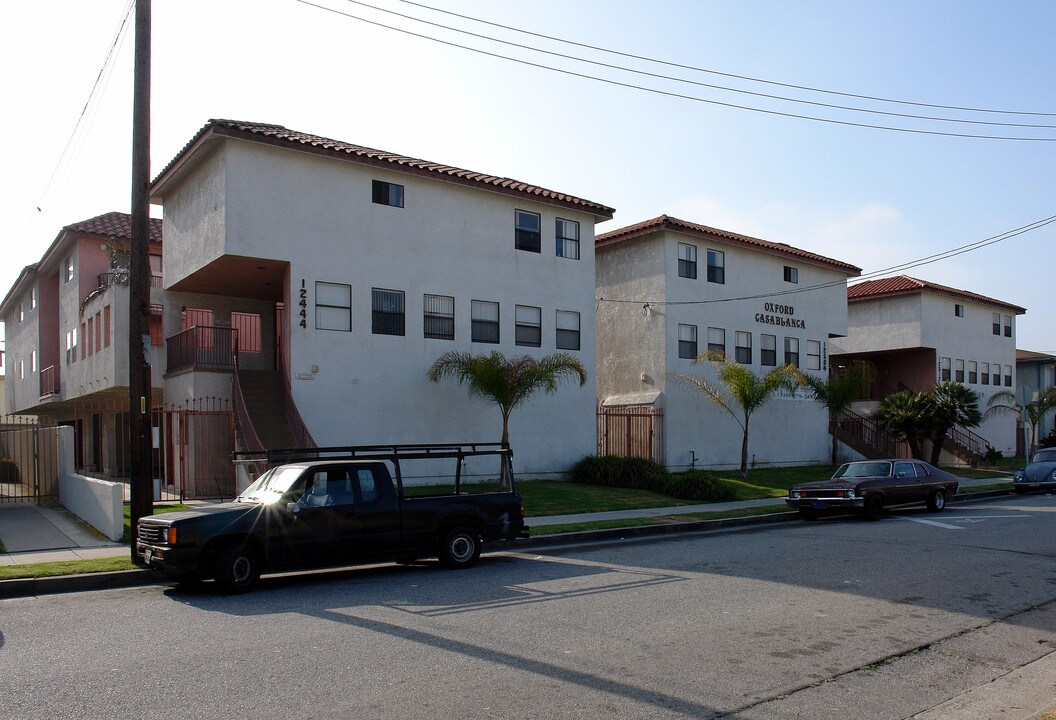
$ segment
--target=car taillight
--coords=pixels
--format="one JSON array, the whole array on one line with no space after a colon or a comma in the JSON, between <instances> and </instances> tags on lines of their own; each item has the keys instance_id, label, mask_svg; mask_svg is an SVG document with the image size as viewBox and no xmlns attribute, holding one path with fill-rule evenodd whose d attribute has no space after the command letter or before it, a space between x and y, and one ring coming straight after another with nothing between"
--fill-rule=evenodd
<instances>
[{"instance_id":1,"label":"car taillight","mask_svg":"<svg viewBox=\"0 0 1056 720\"><path fill-rule=\"evenodd\" d=\"M524 510L523 499L519 502L520 510L520 518L523 522L525 516L524 514Z\"/></svg>"}]
</instances>

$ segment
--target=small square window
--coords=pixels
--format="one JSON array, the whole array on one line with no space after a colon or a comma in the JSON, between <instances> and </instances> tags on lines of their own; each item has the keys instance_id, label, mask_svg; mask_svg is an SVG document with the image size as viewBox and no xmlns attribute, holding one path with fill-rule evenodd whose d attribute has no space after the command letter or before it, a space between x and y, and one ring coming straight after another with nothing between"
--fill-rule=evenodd
<instances>
[{"instance_id":1,"label":"small square window","mask_svg":"<svg viewBox=\"0 0 1056 720\"><path fill-rule=\"evenodd\" d=\"M707 281L712 283L721 284L725 284L725 269L724 252L708 249L707 252L707 261L708 265L707 272Z\"/></svg>"},{"instance_id":2,"label":"small square window","mask_svg":"<svg viewBox=\"0 0 1056 720\"><path fill-rule=\"evenodd\" d=\"M424 299L424 306L423 325L425 338L455 340L454 298L449 296L442 296L425 294Z\"/></svg>"},{"instance_id":3,"label":"small square window","mask_svg":"<svg viewBox=\"0 0 1056 720\"><path fill-rule=\"evenodd\" d=\"M556 256L571 259L580 259L580 246L579 223L575 221L565 220L558 217L555 222L556 250Z\"/></svg>"},{"instance_id":4,"label":"small square window","mask_svg":"<svg viewBox=\"0 0 1056 720\"><path fill-rule=\"evenodd\" d=\"M694 244L678 243L678 276L684 278L693 279L697 279L697 248Z\"/></svg>"},{"instance_id":5,"label":"small square window","mask_svg":"<svg viewBox=\"0 0 1056 720\"><path fill-rule=\"evenodd\" d=\"M697 326L685 324L678 324L678 358L691 359L696 358L698 354L697 347Z\"/></svg>"},{"instance_id":6,"label":"small square window","mask_svg":"<svg viewBox=\"0 0 1056 720\"><path fill-rule=\"evenodd\" d=\"M518 249L537 253L541 252L541 217L538 213L516 210L515 215L515 247Z\"/></svg>"},{"instance_id":7,"label":"small square window","mask_svg":"<svg viewBox=\"0 0 1056 720\"><path fill-rule=\"evenodd\" d=\"M372 288L372 334L404 336L405 332L405 296L403 291Z\"/></svg>"},{"instance_id":8,"label":"small square window","mask_svg":"<svg viewBox=\"0 0 1056 720\"><path fill-rule=\"evenodd\" d=\"M964 316L964 308L963 304L955 304L954 309L955 307L955 316L963 318Z\"/></svg>"},{"instance_id":9,"label":"small square window","mask_svg":"<svg viewBox=\"0 0 1056 720\"><path fill-rule=\"evenodd\" d=\"M798 284L798 268L789 266L784 266L784 282L794 283Z\"/></svg>"},{"instance_id":10,"label":"small square window","mask_svg":"<svg viewBox=\"0 0 1056 720\"><path fill-rule=\"evenodd\" d=\"M515 310L515 344L520 346L541 347L541 308L537 307L516 305Z\"/></svg>"},{"instance_id":11,"label":"small square window","mask_svg":"<svg viewBox=\"0 0 1056 720\"><path fill-rule=\"evenodd\" d=\"M402 208L404 207L404 186L402 185L376 180L372 180L372 203Z\"/></svg>"},{"instance_id":12,"label":"small square window","mask_svg":"<svg viewBox=\"0 0 1056 720\"><path fill-rule=\"evenodd\" d=\"M471 300L471 338L472 342L491 343L499 343L500 338L499 327L499 303L494 302Z\"/></svg>"},{"instance_id":13,"label":"small square window","mask_svg":"<svg viewBox=\"0 0 1056 720\"><path fill-rule=\"evenodd\" d=\"M564 311L558 310L556 313L556 346L558 349L575 350L580 350L580 313L573 311Z\"/></svg>"}]
</instances>

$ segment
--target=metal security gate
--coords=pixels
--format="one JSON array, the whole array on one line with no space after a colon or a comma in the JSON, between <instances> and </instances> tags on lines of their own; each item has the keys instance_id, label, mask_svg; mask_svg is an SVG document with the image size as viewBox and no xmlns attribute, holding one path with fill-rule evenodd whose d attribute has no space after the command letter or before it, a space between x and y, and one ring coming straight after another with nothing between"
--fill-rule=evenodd
<instances>
[{"instance_id":1,"label":"metal security gate","mask_svg":"<svg viewBox=\"0 0 1056 720\"><path fill-rule=\"evenodd\" d=\"M663 410L658 408L634 406L603 407L599 408L597 413L598 427L598 454L625 457L638 457L648 459L659 464L664 465L663 440Z\"/></svg>"},{"instance_id":2,"label":"metal security gate","mask_svg":"<svg viewBox=\"0 0 1056 720\"><path fill-rule=\"evenodd\" d=\"M58 502L58 431L54 424L28 417L0 417L0 503L15 502Z\"/></svg>"}]
</instances>

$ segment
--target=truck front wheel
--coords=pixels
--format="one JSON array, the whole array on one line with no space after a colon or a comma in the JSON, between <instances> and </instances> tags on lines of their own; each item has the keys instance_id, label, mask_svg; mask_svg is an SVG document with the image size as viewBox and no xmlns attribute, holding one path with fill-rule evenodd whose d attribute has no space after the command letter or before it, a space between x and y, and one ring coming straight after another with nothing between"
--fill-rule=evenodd
<instances>
[{"instance_id":1,"label":"truck front wheel","mask_svg":"<svg viewBox=\"0 0 1056 720\"><path fill-rule=\"evenodd\" d=\"M250 590L256 583L260 576L260 561L257 554L251 546L243 544L234 543L221 548L214 562L214 578L216 583L226 593L241 593Z\"/></svg>"},{"instance_id":2,"label":"truck front wheel","mask_svg":"<svg viewBox=\"0 0 1056 720\"><path fill-rule=\"evenodd\" d=\"M441 538L438 555L441 563L446 567L453 569L461 569L468 568L475 564L481 553L481 545L479 537L476 532L469 528L462 526L446 531Z\"/></svg>"}]
</instances>

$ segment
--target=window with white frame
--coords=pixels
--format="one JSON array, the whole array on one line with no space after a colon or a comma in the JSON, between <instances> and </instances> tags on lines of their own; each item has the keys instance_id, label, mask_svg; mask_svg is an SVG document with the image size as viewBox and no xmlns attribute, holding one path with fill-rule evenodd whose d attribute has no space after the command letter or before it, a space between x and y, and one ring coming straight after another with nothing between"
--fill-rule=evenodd
<instances>
[{"instance_id":1,"label":"window with white frame","mask_svg":"<svg viewBox=\"0 0 1056 720\"><path fill-rule=\"evenodd\" d=\"M556 313L556 346L559 349L572 350L580 350L580 313L575 311L568 311L558 310Z\"/></svg>"},{"instance_id":2,"label":"window with white frame","mask_svg":"<svg viewBox=\"0 0 1056 720\"><path fill-rule=\"evenodd\" d=\"M977 361L971 360L968 363L968 384L977 384L978 380L978 368Z\"/></svg>"},{"instance_id":3,"label":"window with white frame","mask_svg":"<svg viewBox=\"0 0 1056 720\"><path fill-rule=\"evenodd\" d=\"M1004 383L1005 387L1012 387L1013 383L1012 366L1010 365L1003 365L1004 373Z\"/></svg>"},{"instance_id":4,"label":"window with white frame","mask_svg":"<svg viewBox=\"0 0 1056 720\"><path fill-rule=\"evenodd\" d=\"M372 334L403 336L405 332L405 295L403 291L377 288L372 288Z\"/></svg>"},{"instance_id":5,"label":"window with white frame","mask_svg":"<svg viewBox=\"0 0 1056 720\"><path fill-rule=\"evenodd\" d=\"M1001 335L1001 317L999 313L992 313L992 335Z\"/></svg>"},{"instance_id":6,"label":"window with white frame","mask_svg":"<svg viewBox=\"0 0 1056 720\"><path fill-rule=\"evenodd\" d=\"M404 186L398 184L376 180L372 180L372 203L402 208L404 207Z\"/></svg>"},{"instance_id":7,"label":"window with white frame","mask_svg":"<svg viewBox=\"0 0 1056 720\"><path fill-rule=\"evenodd\" d=\"M515 305L515 344L520 346L541 347L541 307Z\"/></svg>"},{"instance_id":8,"label":"window with white frame","mask_svg":"<svg viewBox=\"0 0 1056 720\"><path fill-rule=\"evenodd\" d=\"M786 282L798 284L798 268L790 266L784 266L784 281Z\"/></svg>"},{"instance_id":9,"label":"window with white frame","mask_svg":"<svg viewBox=\"0 0 1056 720\"><path fill-rule=\"evenodd\" d=\"M1004 337L1012 337L1012 317L1006 314L1003 318Z\"/></svg>"},{"instance_id":10,"label":"window with white frame","mask_svg":"<svg viewBox=\"0 0 1056 720\"><path fill-rule=\"evenodd\" d=\"M821 341L806 340L806 369L811 370L821 370Z\"/></svg>"},{"instance_id":11,"label":"window with white frame","mask_svg":"<svg viewBox=\"0 0 1056 720\"><path fill-rule=\"evenodd\" d=\"M787 337L784 340L784 364L799 367L799 338Z\"/></svg>"},{"instance_id":12,"label":"window with white frame","mask_svg":"<svg viewBox=\"0 0 1056 720\"><path fill-rule=\"evenodd\" d=\"M698 354L697 346L697 326L688 324L678 324L678 357L685 359L692 359L696 358Z\"/></svg>"},{"instance_id":13,"label":"window with white frame","mask_svg":"<svg viewBox=\"0 0 1056 720\"><path fill-rule=\"evenodd\" d=\"M708 249L707 252L707 281L712 283L721 284L725 284L725 265L724 252Z\"/></svg>"},{"instance_id":14,"label":"window with white frame","mask_svg":"<svg viewBox=\"0 0 1056 720\"><path fill-rule=\"evenodd\" d=\"M424 297L423 326L425 338L451 340L455 339L454 297L425 294Z\"/></svg>"},{"instance_id":15,"label":"window with white frame","mask_svg":"<svg viewBox=\"0 0 1056 720\"><path fill-rule=\"evenodd\" d=\"M539 253L541 249L541 214L520 210L515 210L515 245L517 249Z\"/></svg>"},{"instance_id":16,"label":"window with white frame","mask_svg":"<svg viewBox=\"0 0 1056 720\"><path fill-rule=\"evenodd\" d=\"M36 287L32 287L30 293L30 310L34 310L37 306L37 295L38 291Z\"/></svg>"},{"instance_id":17,"label":"window with white frame","mask_svg":"<svg viewBox=\"0 0 1056 720\"><path fill-rule=\"evenodd\" d=\"M32 349L30 356L30 373L34 375L37 371L37 351Z\"/></svg>"},{"instance_id":18,"label":"window with white frame","mask_svg":"<svg viewBox=\"0 0 1056 720\"><path fill-rule=\"evenodd\" d=\"M992 380L991 384L995 386L1001 386L1001 365L998 363L992 363L991 368L992 366Z\"/></svg>"},{"instance_id":19,"label":"window with white frame","mask_svg":"<svg viewBox=\"0 0 1056 720\"><path fill-rule=\"evenodd\" d=\"M557 218L555 222L556 256L571 259L580 259L580 227L579 222Z\"/></svg>"},{"instance_id":20,"label":"window with white frame","mask_svg":"<svg viewBox=\"0 0 1056 720\"><path fill-rule=\"evenodd\" d=\"M989 385L990 379L990 367L988 362L981 362L980 367L980 384L985 385Z\"/></svg>"},{"instance_id":21,"label":"window with white frame","mask_svg":"<svg viewBox=\"0 0 1056 720\"><path fill-rule=\"evenodd\" d=\"M776 343L776 335L760 334L760 341L761 348L760 355L760 361L763 366L777 366Z\"/></svg>"},{"instance_id":22,"label":"window with white frame","mask_svg":"<svg viewBox=\"0 0 1056 720\"><path fill-rule=\"evenodd\" d=\"M73 350L72 339L72 335L70 331L66 331L65 336L65 364L68 365L71 363L71 355Z\"/></svg>"},{"instance_id":23,"label":"window with white frame","mask_svg":"<svg viewBox=\"0 0 1056 720\"><path fill-rule=\"evenodd\" d=\"M752 333L743 331L735 331L735 358L736 362L747 365L752 363Z\"/></svg>"},{"instance_id":24,"label":"window with white frame","mask_svg":"<svg viewBox=\"0 0 1056 720\"><path fill-rule=\"evenodd\" d=\"M499 343L500 338L499 327L499 303L486 301L471 300L471 338L472 342L491 343Z\"/></svg>"},{"instance_id":25,"label":"window with white frame","mask_svg":"<svg viewBox=\"0 0 1056 720\"><path fill-rule=\"evenodd\" d=\"M947 357L940 357L940 381L951 381L951 358Z\"/></svg>"},{"instance_id":26,"label":"window with white frame","mask_svg":"<svg viewBox=\"0 0 1056 720\"><path fill-rule=\"evenodd\" d=\"M956 317L964 317L964 304L954 304L954 313Z\"/></svg>"},{"instance_id":27,"label":"window with white frame","mask_svg":"<svg viewBox=\"0 0 1056 720\"><path fill-rule=\"evenodd\" d=\"M64 284L70 282L74 276L74 267L72 254L65 259L64 264Z\"/></svg>"},{"instance_id":28,"label":"window with white frame","mask_svg":"<svg viewBox=\"0 0 1056 720\"><path fill-rule=\"evenodd\" d=\"M694 244L680 243L678 245L678 276L684 278L697 279L697 248Z\"/></svg>"},{"instance_id":29,"label":"window with white frame","mask_svg":"<svg viewBox=\"0 0 1056 720\"><path fill-rule=\"evenodd\" d=\"M725 358L726 353L725 334L725 330L721 328L708 327L708 353Z\"/></svg>"},{"instance_id":30,"label":"window with white frame","mask_svg":"<svg viewBox=\"0 0 1056 720\"><path fill-rule=\"evenodd\" d=\"M959 383L965 382L965 376L964 359L956 359L954 362L954 380Z\"/></svg>"},{"instance_id":31,"label":"window with white frame","mask_svg":"<svg viewBox=\"0 0 1056 720\"><path fill-rule=\"evenodd\" d=\"M315 285L316 329L351 332L351 285L345 284L317 281Z\"/></svg>"}]
</instances>

